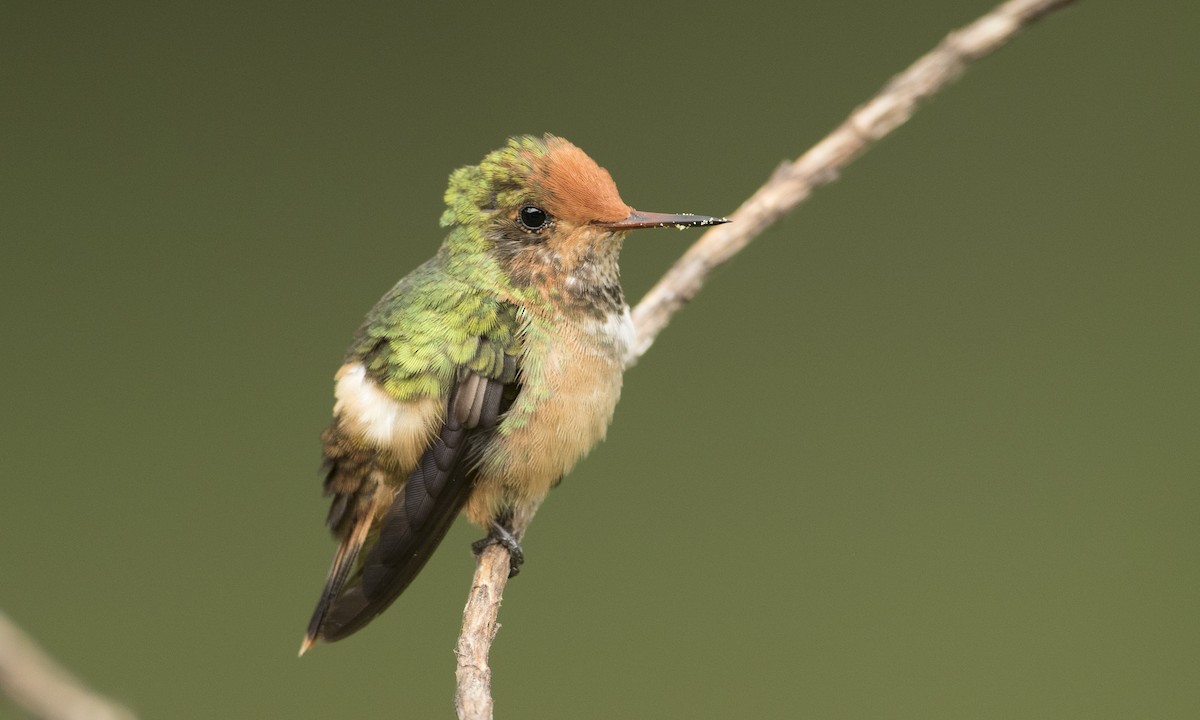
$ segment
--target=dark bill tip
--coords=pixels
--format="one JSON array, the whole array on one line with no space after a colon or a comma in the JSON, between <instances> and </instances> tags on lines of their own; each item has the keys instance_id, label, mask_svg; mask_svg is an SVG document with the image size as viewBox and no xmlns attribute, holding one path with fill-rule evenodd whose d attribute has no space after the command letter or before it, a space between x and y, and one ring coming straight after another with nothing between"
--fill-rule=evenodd
<instances>
[{"instance_id":1,"label":"dark bill tip","mask_svg":"<svg viewBox=\"0 0 1200 720\"><path fill-rule=\"evenodd\" d=\"M619 230L676 226L681 229L688 227L703 227L730 222L725 218L687 214L671 214L647 212L641 212L635 210L625 219L613 222L597 223L602 227Z\"/></svg>"}]
</instances>

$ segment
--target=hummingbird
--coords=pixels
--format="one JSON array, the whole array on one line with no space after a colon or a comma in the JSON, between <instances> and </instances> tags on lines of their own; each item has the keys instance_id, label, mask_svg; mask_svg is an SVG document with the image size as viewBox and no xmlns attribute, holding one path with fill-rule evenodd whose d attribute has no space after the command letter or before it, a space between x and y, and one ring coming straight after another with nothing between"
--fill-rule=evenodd
<instances>
[{"instance_id":1,"label":"hummingbird","mask_svg":"<svg viewBox=\"0 0 1200 720\"><path fill-rule=\"evenodd\" d=\"M639 212L623 202L609 173L569 141L547 134L514 137L479 163L451 173L440 223L448 233L437 254L398 282L368 313L335 377L333 419L322 435L324 492L332 498L326 524L339 544L300 650L301 656L318 641L333 642L358 631L388 607L416 577L461 512L488 532L473 548L477 554L493 543L509 549L511 577L525 560L520 540L549 491L605 436L618 400L635 332L619 279L618 257L627 232L643 228L708 226L728 221L714 216Z\"/></svg>"}]
</instances>

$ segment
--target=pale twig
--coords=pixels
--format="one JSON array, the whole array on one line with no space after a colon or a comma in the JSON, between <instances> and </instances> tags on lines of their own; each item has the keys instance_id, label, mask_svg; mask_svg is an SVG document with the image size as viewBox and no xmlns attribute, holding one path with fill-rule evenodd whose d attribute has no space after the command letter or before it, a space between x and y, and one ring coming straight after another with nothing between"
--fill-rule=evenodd
<instances>
[{"instance_id":1,"label":"pale twig","mask_svg":"<svg viewBox=\"0 0 1200 720\"><path fill-rule=\"evenodd\" d=\"M921 101L943 89L975 61L1004 46L1027 25L1075 0L1009 0L974 22L948 35L939 45L894 78L874 97L854 111L842 124L801 157L778 168L764 184L732 214L730 223L710 229L688 249L632 311L637 336L628 361L631 365L646 352L673 315L698 292L713 269L726 262L763 231L809 197L814 189L835 180L843 168L912 116ZM458 647L458 689L455 703L461 720L492 719L491 673L486 660L497 626L496 619L509 565L507 550L491 545L478 562Z\"/></svg>"},{"instance_id":2,"label":"pale twig","mask_svg":"<svg viewBox=\"0 0 1200 720\"><path fill-rule=\"evenodd\" d=\"M961 74L969 64L999 49L1029 24L1074 0L1010 0L964 28L950 34L935 48L890 81L877 95L854 111L841 125L798 159L783 165L732 214L730 223L711 228L689 248L632 311L637 337L629 360L630 365L645 353L676 311L696 295L712 270L729 260L760 233L808 198L814 189L834 181L844 167L912 116L920 102L944 88Z\"/></svg>"},{"instance_id":3,"label":"pale twig","mask_svg":"<svg viewBox=\"0 0 1200 720\"><path fill-rule=\"evenodd\" d=\"M509 577L510 565L508 550L499 544L487 546L479 557L470 595L464 611L463 627L456 647L457 662L455 707L459 717L475 719L492 718L491 671L487 661L491 643L499 627L497 619L503 591Z\"/></svg>"},{"instance_id":4,"label":"pale twig","mask_svg":"<svg viewBox=\"0 0 1200 720\"><path fill-rule=\"evenodd\" d=\"M33 717L49 720L135 720L135 715L124 707L91 691L53 660L31 639L4 615L0 612L0 690L16 705Z\"/></svg>"}]
</instances>

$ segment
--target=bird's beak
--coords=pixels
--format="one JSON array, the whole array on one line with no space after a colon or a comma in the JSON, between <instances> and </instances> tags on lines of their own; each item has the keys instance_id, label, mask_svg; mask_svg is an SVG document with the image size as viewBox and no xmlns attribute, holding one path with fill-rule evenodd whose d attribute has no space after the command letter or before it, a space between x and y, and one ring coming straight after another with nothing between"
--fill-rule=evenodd
<instances>
[{"instance_id":1,"label":"bird's beak","mask_svg":"<svg viewBox=\"0 0 1200 720\"><path fill-rule=\"evenodd\" d=\"M728 218L724 218L687 214L672 214L645 212L633 210L626 218L618 221L597 223L602 227L617 230L624 230L673 226L680 228L709 226L729 222Z\"/></svg>"}]
</instances>

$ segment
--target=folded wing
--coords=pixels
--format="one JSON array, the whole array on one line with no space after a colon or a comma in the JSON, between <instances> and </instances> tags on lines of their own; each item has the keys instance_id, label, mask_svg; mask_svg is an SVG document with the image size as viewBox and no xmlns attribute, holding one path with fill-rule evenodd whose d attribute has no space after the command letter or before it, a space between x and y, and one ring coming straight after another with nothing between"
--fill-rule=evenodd
<instances>
[{"instance_id":1,"label":"folded wing","mask_svg":"<svg viewBox=\"0 0 1200 720\"><path fill-rule=\"evenodd\" d=\"M472 489L478 459L501 417L518 393L515 357L506 354L502 363L486 375L476 371L465 371L451 390L441 426L401 484L389 479L389 470L373 450L327 444L328 486L354 485L354 492L336 493L328 522L342 540L302 645L301 654L318 640L335 641L358 631L391 604L419 573L452 525Z\"/></svg>"}]
</instances>

